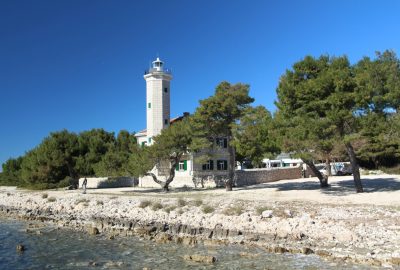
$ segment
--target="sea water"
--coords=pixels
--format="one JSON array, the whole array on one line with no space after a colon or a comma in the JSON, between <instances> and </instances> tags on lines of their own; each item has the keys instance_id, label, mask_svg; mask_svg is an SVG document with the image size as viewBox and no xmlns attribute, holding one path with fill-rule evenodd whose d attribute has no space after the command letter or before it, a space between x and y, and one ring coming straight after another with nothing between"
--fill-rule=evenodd
<instances>
[{"instance_id":1,"label":"sea water","mask_svg":"<svg viewBox=\"0 0 400 270\"><path fill-rule=\"evenodd\" d=\"M118 237L111 239L104 235L93 236L68 229L58 229L50 225L36 230L27 230L28 223L19 221L0 218L0 270L15 269L145 269L220 269L371 269L371 267L352 265L340 265L325 261L315 255L271 254L259 248L250 248L240 245L218 246L209 247L201 245L190 247L172 243L159 244L136 237ZM185 261L182 256L191 254L210 255L216 257L217 261L213 264L207 264ZM23 244L27 250L21 252L16 250L17 244Z\"/></svg>"}]
</instances>

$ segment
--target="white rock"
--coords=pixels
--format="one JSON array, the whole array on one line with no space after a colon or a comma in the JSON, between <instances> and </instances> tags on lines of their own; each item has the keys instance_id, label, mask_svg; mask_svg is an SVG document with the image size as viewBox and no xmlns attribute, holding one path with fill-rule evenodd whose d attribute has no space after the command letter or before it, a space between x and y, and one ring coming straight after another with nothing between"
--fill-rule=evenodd
<instances>
[{"instance_id":1,"label":"white rock","mask_svg":"<svg viewBox=\"0 0 400 270\"><path fill-rule=\"evenodd\" d=\"M261 217L264 218L271 218L273 213L273 211L271 210L266 210L262 212Z\"/></svg>"}]
</instances>

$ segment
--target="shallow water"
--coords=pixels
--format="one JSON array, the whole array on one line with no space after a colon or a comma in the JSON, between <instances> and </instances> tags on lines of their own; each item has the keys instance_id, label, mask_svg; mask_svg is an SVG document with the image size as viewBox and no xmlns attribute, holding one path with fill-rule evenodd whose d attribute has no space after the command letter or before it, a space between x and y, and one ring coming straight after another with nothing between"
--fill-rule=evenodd
<instances>
[{"instance_id":1,"label":"shallow water","mask_svg":"<svg viewBox=\"0 0 400 270\"><path fill-rule=\"evenodd\" d=\"M26 232L28 223L12 220L0 219L0 269L4 270L9 269L85 269L89 268L102 269L141 269L145 267L154 269L371 269L370 267L349 265L339 265L327 262L314 255L270 254L258 248L248 248L238 245L211 247L200 246L190 247L171 243L165 244L157 244L153 242L135 237L118 237L112 240L104 236L91 236L87 234L64 229L58 230L50 226L40 229L42 233L39 235L34 232ZM187 254L213 255L217 258L217 262L210 265L184 261L182 257ZM25 252L17 252L15 246L21 242L26 248ZM249 256L243 257L240 253L252 254L251 259Z\"/></svg>"}]
</instances>

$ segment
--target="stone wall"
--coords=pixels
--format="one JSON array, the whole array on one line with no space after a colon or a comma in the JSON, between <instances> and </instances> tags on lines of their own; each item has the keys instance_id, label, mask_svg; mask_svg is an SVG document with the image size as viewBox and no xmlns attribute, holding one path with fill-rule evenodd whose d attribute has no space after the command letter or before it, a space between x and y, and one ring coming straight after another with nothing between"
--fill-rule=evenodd
<instances>
[{"instance_id":1,"label":"stone wall","mask_svg":"<svg viewBox=\"0 0 400 270\"><path fill-rule=\"evenodd\" d=\"M276 181L280 180L289 179L297 179L302 177L301 167L293 167L289 168L270 168L254 169L236 170L236 186L245 186Z\"/></svg>"},{"instance_id":2,"label":"stone wall","mask_svg":"<svg viewBox=\"0 0 400 270\"><path fill-rule=\"evenodd\" d=\"M87 188L107 188L128 187L132 187L136 186L138 182L137 179L130 177L105 177L89 178L88 176L87 181ZM79 188L82 188L82 185L84 178L80 178L79 181Z\"/></svg>"}]
</instances>

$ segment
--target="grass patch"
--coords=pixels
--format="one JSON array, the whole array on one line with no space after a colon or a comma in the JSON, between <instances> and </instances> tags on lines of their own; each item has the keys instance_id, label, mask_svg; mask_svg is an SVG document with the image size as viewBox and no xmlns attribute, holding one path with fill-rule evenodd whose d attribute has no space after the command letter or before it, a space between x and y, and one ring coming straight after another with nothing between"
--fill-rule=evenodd
<instances>
[{"instance_id":1,"label":"grass patch","mask_svg":"<svg viewBox=\"0 0 400 270\"><path fill-rule=\"evenodd\" d=\"M241 215L243 212L243 210L242 206L238 205L236 206L232 206L225 209L224 208L223 214L230 216L235 216L233 215L237 216Z\"/></svg>"},{"instance_id":2,"label":"grass patch","mask_svg":"<svg viewBox=\"0 0 400 270\"><path fill-rule=\"evenodd\" d=\"M388 174L400 174L400 165L396 165L398 166L390 167L381 167L380 169L384 172Z\"/></svg>"},{"instance_id":3,"label":"grass patch","mask_svg":"<svg viewBox=\"0 0 400 270\"><path fill-rule=\"evenodd\" d=\"M82 203L86 204L84 203L88 204L90 201L90 200L82 198L82 199L77 200L75 201L75 205L77 205L81 203Z\"/></svg>"},{"instance_id":4,"label":"grass patch","mask_svg":"<svg viewBox=\"0 0 400 270\"><path fill-rule=\"evenodd\" d=\"M100 200L97 200L96 203L96 205L104 205L104 202Z\"/></svg>"},{"instance_id":5,"label":"grass patch","mask_svg":"<svg viewBox=\"0 0 400 270\"><path fill-rule=\"evenodd\" d=\"M48 198L48 194L46 193L44 193L44 195L43 193L41 197L44 199Z\"/></svg>"},{"instance_id":6,"label":"grass patch","mask_svg":"<svg viewBox=\"0 0 400 270\"><path fill-rule=\"evenodd\" d=\"M163 205L161 203L157 202L152 205L152 210L155 211L156 211L163 208Z\"/></svg>"},{"instance_id":7,"label":"grass patch","mask_svg":"<svg viewBox=\"0 0 400 270\"><path fill-rule=\"evenodd\" d=\"M147 200L143 200L145 201L141 201L139 205L140 208L145 208L152 205L152 202Z\"/></svg>"},{"instance_id":8,"label":"grass patch","mask_svg":"<svg viewBox=\"0 0 400 270\"><path fill-rule=\"evenodd\" d=\"M202 208L202 212L206 214L211 213L212 213L216 210L211 206L207 205L204 205Z\"/></svg>"},{"instance_id":9,"label":"grass patch","mask_svg":"<svg viewBox=\"0 0 400 270\"><path fill-rule=\"evenodd\" d=\"M50 197L46 200L49 202L55 202L56 200L56 198L54 197Z\"/></svg>"},{"instance_id":10,"label":"grass patch","mask_svg":"<svg viewBox=\"0 0 400 270\"><path fill-rule=\"evenodd\" d=\"M263 206L261 207L257 207L256 209L256 213L257 215L261 215L264 211L269 210L270 210L270 208Z\"/></svg>"},{"instance_id":11,"label":"grass patch","mask_svg":"<svg viewBox=\"0 0 400 270\"><path fill-rule=\"evenodd\" d=\"M165 212L169 213L177 208L175 207L177 206L172 205L172 206L165 207L164 210Z\"/></svg>"},{"instance_id":12,"label":"grass patch","mask_svg":"<svg viewBox=\"0 0 400 270\"><path fill-rule=\"evenodd\" d=\"M177 205L180 207L186 206L187 205L187 201L181 198L179 199L178 200Z\"/></svg>"},{"instance_id":13,"label":"grass patch","mask_svg":"<svg viewBox=\"0 0 400 270\"><path fill-rule=\"evenodd\" d=\"M203 201L199 199L196 200L195 201L194 199L193 204L198 207L202 205L203 203Z\"/></svg>"}]
</instances>

